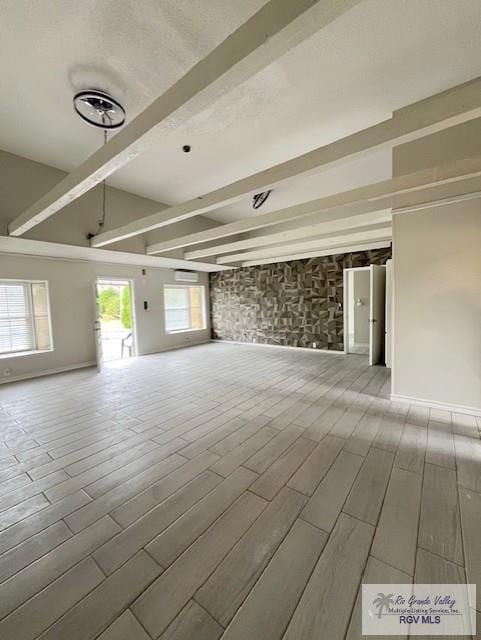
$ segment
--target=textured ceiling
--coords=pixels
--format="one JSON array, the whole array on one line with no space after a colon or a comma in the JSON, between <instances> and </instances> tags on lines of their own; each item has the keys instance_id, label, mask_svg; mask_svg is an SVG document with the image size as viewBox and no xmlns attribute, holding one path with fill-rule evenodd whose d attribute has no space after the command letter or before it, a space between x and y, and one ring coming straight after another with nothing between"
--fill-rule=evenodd
<instances>
[{"instance_id":1,"label":"textured ceiling","mask_svg":"<svg viewBox=\"0 0 481 640\"><path fill-rule=\"evenodd\" d=\"M193 197L389 117L391 111L481 74L481 2L477 0L366 0L252 79L227 94L208 110L194 115L183 127L158 140L149 150L112 176L109 184L170 204ZM99 146L102 134L77 120L70 101L75 91L93 86L107 90L124 103L130 120L263 4L261 0L62 0L2 0L0 7L0 148L70 171ZM381 153L333 172L309 177L294 185L276 190L265 207L275 208L390 176L390 153ZM228 222L252 213L249 202L241 202L208 216ZM189 142L193 152L184 155L180 148Z\"/></svg>"}]
</instances>

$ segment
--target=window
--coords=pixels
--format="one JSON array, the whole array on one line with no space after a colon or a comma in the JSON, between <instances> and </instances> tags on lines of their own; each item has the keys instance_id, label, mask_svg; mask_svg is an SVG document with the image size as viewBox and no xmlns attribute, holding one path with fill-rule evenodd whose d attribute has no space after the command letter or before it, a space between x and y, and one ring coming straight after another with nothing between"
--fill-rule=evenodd
<instances>
[{"instance_id":1,"label":"window","mask_svg":"<svg viewBox=\"0 0 481 640\"><path fill-rule=\"evenodd\" d=\"M204 288L197 286L164 286L164 293L165 317L166 331L171 332L193 330L205 329L205 307Z\"/></svg>"},{"instance_id":2,"label":"window","mask_svg":"<svg viewBox=\"0 0 481 640\"><path fill-rule=\"evenodd\" d=\"M26 352L50 350L52 348L51 339L47 282L38 281L24 281L0 280L0 355L15 354Z\"/></svg>"}]
</instances>

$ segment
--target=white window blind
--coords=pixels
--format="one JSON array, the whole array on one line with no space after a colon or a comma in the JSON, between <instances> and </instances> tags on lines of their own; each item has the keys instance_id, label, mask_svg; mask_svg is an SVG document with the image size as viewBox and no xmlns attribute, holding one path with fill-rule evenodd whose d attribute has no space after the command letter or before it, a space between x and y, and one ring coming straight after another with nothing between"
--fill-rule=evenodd
<instances>
[{"instance_id":1,"label":"white window blind","mask_svg":"<svg viewBox=\"0 0 481 640\"><path fill-rule=\"evenodd\" d=\"M205 329L205 311L204 288L197 286L165 286L164 291L165 319L166 331L170 332L192 330Z\"/></svg>"},{"instance_id":2,"label":"white window blind","mask_svg":"<svg viewBox=\"0 0 481 640\"><path fill-rule=\"evenodd\" d=\"M0 354L4 354L37 350L47 350L51 348L50 328L47 287L46 282L0 281Z\"/></svg>"}]
</instances>

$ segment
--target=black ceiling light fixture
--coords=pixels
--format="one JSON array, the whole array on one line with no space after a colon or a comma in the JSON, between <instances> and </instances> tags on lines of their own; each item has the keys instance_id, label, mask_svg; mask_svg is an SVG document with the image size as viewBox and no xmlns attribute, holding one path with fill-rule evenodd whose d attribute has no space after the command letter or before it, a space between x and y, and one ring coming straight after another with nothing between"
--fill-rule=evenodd
<instances>
[{"instance_id":1,"label":"black ceiling light fixture","mask_svg":"<svg viewBox=\"0 0 481 640\"><path fill-rule=\"evenodd\" d=\"M253 201L252 205L253 209L258 209L265 203L272 191L273 190L267 190L267 191L256 194L253 197Z\"/></svg>"},{"instance_id":2,"label":"black ceiling light fixture","mask_svg":"<svg viewBox=\"0 0 481 640\"><path fill-rule=\"evenodd\" d=\"M108 94L102 91L93 89L78 92L73 99L74 108L76 112L84 121L93 126L107 130L117 129L124 124L126 115L122 105Z\"/></svg>"},{"instance_id":3,"label":"black ceiling light fixture","mask_svg":"<svg viewBox=\"0 0 481 640\"><path fill-rule=\"evenodd\" d=\"M124 123L126 118L126 114L122 105L108 94L102 91L92 89L78 92L73 99L73 103L75 111L83 121L95 127L103 130L103 144L107 144L107 139L108 131L120 128ZM87 234L87 239L89 240L99 233L105 224L106 210L106 183L104 179L101 184L102 188L102 194L101 209L98 221L98 226L96 232Z\"/></svg>"}]
</instances>

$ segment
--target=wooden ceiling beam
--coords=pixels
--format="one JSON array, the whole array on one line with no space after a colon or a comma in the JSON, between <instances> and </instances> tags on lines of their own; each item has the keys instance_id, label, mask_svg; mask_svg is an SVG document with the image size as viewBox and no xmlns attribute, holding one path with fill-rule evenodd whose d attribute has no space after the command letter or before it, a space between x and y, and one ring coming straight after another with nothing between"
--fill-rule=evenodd
<instances>
[{"instance_id":1,"label":"wooden ceiling beam","mask_svg":"<svg viewBox=\"0 0 481 640\"><path fill-rule=\"evenodd\" d=\"M217 263L222 265L266 258L274 258L280 255L319 250L333 246L339 246L347 243L352 244L356 244L389 238L392 236L392 229L391 225L381 224L383 225L375 225L370 229L361 231L357 230L352 230L343 234L337 233L311 240L306 240L300 243L289 243L282 245L267 248L255 251L249 251L236 254L231 254L217 258Z\"/></svg>"},{"instance_id":2,"label":"wooden ceiling beam","mask_svg":"<svg viewBox=\"0 0 481 640\"><path fill-rule=\"evenodd\" d=\"M196 260L212 256L259 247L273 245L304 238L309 238L333 232L338 232L349 229L359 229L370 225L390 222L392 217L391 210L386 211L378 211L355 216L340 217L328 222L313 223L275 233L258 236L223 244L213 245L207 248L184 252L184 259Z\"/></svg>"},{"instance_id":3,"label":"wooden ceiling beam","mask_svg":"<svg viewBox=\"0 0 481 640\"><path fill-rule=\"evenodd\" d=\"M331 248L306 252L280 255L275 258L266 258L241 262L238 266L245 267L255 266L295 260L307 259L329 255L334 255L342 253L346 253L370 250L389 247L391 244L391 238L384 239L386 240L375 241L352 245L348 244L332 246Z\"/></svg>"}]
</instances>

